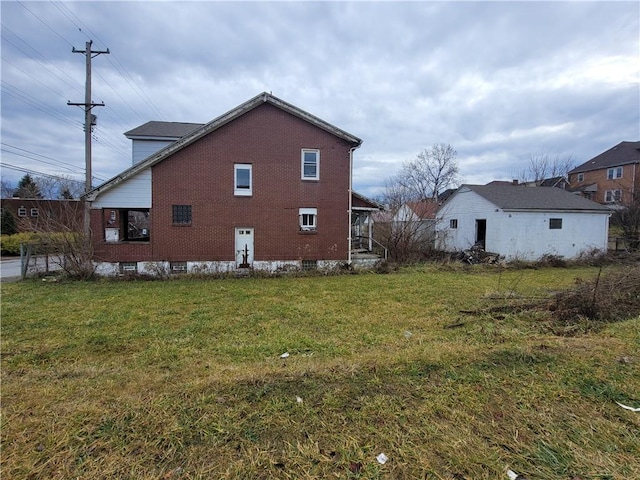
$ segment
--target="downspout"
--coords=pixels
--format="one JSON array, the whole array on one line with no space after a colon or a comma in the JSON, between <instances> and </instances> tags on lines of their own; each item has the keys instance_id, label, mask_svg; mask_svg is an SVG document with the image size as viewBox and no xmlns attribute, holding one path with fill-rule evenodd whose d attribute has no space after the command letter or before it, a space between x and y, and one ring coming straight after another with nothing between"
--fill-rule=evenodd
<instances>
[{"instance_id":1,"label":"downspout","mask_svg":"<svg viewBox=\"0 0 640 480\"><path fill-rule=\"evenodd\" d=\"M361 145L358 145L349 149L349 176L348 199L348 258L347 263L350 267L352 263L352 256L351 252L352 246L352 230L351 226L352 216L352 196L353 192L352 188L353 160L353 152Z\"/></svg>"}]
</instances>

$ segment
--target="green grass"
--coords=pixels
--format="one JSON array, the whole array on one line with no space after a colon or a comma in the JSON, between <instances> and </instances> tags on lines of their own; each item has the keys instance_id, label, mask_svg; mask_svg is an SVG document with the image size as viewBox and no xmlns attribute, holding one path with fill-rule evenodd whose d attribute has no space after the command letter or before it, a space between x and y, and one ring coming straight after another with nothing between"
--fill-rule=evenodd
<instances>
[{"instance_id":1,"label":"green grass","mask_svg":"<svg viewBox=\"0 0 640 480\"><path fill-rule=\"evenodd\" d=\"M98 478L165 479L225 478L504 479L507 467L532 479L640 479L640 414L619 408L615 401L640 407L640 318L631 318L591 333L567 337L552 335L542 312L484 314L485 308L516 298L541 297L598 274L595 268L508 270L474 268L439 271L432 267L417 267L389 275L370 274L300 278L207 280L186 278L167 282L26 282L2 285L2 478ZM382 451L390 458L383 466L375 458Z\"/></svg>"}]
</instances>

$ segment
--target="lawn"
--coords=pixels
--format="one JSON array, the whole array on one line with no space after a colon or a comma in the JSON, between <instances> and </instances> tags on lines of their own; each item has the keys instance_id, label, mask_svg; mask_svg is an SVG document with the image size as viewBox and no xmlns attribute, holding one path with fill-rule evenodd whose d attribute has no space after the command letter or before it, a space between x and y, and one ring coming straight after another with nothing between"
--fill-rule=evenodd
<instances>
[{"instance_id":1,"label":"lawn","mask_svg":"<svg viewBox=\"0 0 640 480\"><path fill-rule=\"evenodd\" d=\"M279 278L209 279L186 278L169 281L24 282L2 286L2 478L261 479L359 478L364 479L507 479L507 467L534 479L640 479L640 414L617 405L640 406L640 318L632 318L569 336L551 333L547 312L489 313L490 307L545 297L572 286L577 279L592 280L599 271L591 267L526 269L413 267L396 273ZM388 459L384 465L375 458L383 452Z\"/></svg>"}]
</instances>

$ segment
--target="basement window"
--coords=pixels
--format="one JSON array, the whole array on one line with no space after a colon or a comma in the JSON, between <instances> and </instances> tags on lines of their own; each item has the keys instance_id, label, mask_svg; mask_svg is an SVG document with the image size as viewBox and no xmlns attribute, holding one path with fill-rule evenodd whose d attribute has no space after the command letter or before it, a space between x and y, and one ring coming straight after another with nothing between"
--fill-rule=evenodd
<instances>
[{"instance_id":1,"label":"basement window","mask_svg":"<svg viewBox=\"0 0 640 480\"><path fill-rule=\"evenodd\" d=\"M137 262L120 262L119 265L119 270L121 274L130 274L137 273Z\"/></svg>"},{"instance_id":2,"label":"basement window","mask_svg":"<svg viewBox=\"0 0 640 480\"><path fill-rule=\"evenodd\" d=\"M187 262L170 262L170 272L173 274L177 274L186 273L187 271Z\"/></svg>"},{"instance_id":3,"label":"basement window","mask_svg":"<svg viewBox=\"0 0 640 480\"><path fill-rule=\"evenodd\" d=\"M550 218L549 221L549 229L562 229L562 218Z\"/></svg>"},{"instance_id":4,"label":"basement window","mask_svg":"<svg viewBox=\"0 0 640 480\"><path fill-rule=\"evenodd\" d=\"M317 264L317 260L302 260L302 269L305 271L310 271L317 270L318 265Z\"/></svg>"}]
</instances>

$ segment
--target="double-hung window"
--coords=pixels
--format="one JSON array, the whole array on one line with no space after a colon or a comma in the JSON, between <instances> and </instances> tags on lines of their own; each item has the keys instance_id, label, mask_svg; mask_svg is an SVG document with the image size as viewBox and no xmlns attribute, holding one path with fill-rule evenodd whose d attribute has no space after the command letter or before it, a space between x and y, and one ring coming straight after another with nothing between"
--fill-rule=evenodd
<instances>
[{"instance_id":1,"label":"double-hung window","mask_svg":"<svg viewBox=\"0 0 640 480\"><path fill-rule=\"evenodd\" d=\"M320 151L316 149L303 149L301 156L301 162L302 180L319 180L320 156Z\"/></svg>"},{"instance_id":2,"label":"double-hung window","mask_svg":"<svg viewBox=\"0 0 640 480\"><path fill-rule=\"evenodd\" d=\"M584 180L584 173L578 173L577 176L577 181L579 182L583 182Z\"/></svg>"},{"instance_id":3,"label":"double-hung window","mask_svg":"<svg viewBox=\"0 0 640 480\"><path fill-rule=\"evenodd\" d=\"M27 211L26 207L22 206L20 206L17 211L18 217L26 217L27 215Z\"/></svg>"},{"instance_id":4,"label":"double-hung window","mask_svg":"<svg viewBox=\"0 0 640 480\"><path fill-rule=\"evenodd\" d=\"M616 179L622 178L623 174L623 167L616 167L614 168L609 168L607 171L607 179L611 180Z\"/></svg>"},{"instance_id":5,"label":"double-hung window","mask_svg":"<svg viewBox=\"0 0 640 480\"><path fill-rule=\"evenodd\" d=\"M608 203L620 202L622 199L622 192L619 188L615 190L609 190L605 191L605 202Z\"/></svg>"},{"instance_id":6,"label":"double-hung window","mask_svg":"<svg viewBox=\"0 0 640 480\"><path fill-rule=\"evenodd\" d=\"M299 208L299 223L300 231L316 231L317 227L317 208Z\"/></svg>"},{"instance_id":7,"label":"double-hung window","mask_svg":"<svg viewBox=\"0 0 640 480\"><path fill-rule=\"evenodd\" d=\"M234 164L234 195L239 196L252 196L252 164Z\"/></svg>"}]
</instances>

